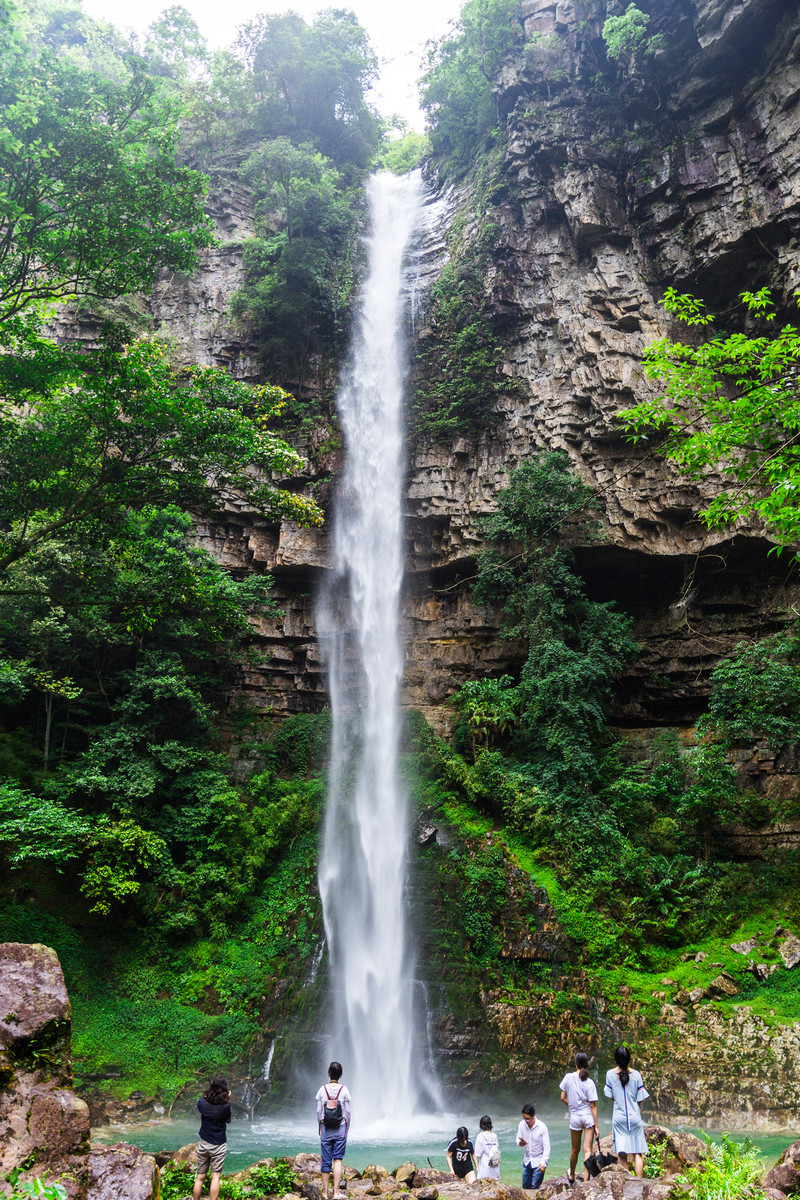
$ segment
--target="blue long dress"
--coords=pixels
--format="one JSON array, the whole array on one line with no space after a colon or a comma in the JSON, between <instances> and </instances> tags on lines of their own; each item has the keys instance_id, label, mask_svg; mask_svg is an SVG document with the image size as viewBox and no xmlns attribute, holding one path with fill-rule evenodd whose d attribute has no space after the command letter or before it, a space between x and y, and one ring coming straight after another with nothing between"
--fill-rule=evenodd
<instances>
[{"instance_id":1,"label":"blue long dress","mask_svg":"<svg viewBox=\"0 0 800 1200\"><path fill-rule=\"evenodd\" d=\"M612 1128L615 1152L630 1154L647 1154L647 1146L639 1104L648 1098L649 1094L645 1088L640 1073L636 1070L630 1070L628 1084L624 1088L616 1070L612 1069L607 1072L604 1090L605 1096L614 1100L612 1119Z\"/></svg>"}]
</instances>

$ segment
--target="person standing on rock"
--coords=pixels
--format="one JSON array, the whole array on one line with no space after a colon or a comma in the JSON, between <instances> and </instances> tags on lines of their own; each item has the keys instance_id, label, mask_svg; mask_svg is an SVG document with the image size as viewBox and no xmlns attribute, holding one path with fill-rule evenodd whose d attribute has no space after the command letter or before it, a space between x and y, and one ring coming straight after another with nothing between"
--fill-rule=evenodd
<instances>
[{"instance_id":1,"label":"person standing on rock","mask_svg":"<svg viewBox=\"0 0 800 1200\"><path fill-rule=\"evenodd\" d=\"M474 1183L476 1178L475 1167L475 1148L469 1138L468 1129L463 1126L457 1129L455 1138L451 1141L447 1148L446 1155L449 1170L456 1178L467 1183Z\"/></svg>"},{"instance_id":2,"label":"person standing on rock","mask_svg":"<svg viewBox=\"0 0 800 1200\"><path fill-rule=\"evenodd\" d=\"M525 1147L522 1174L522 1189L538 1190L543 1180L551 1151L549 1132L545 1123L536 1118L534 1105L528 1104L523 1107L521 1120L517 1132L517 1144Z\"/></svg>"},{"instance_id":3,"label":"person standing on rock","mask_svg":"<svg viewBox=\"0 0 800 1200\"><path fill-rule=\"evenodd\" d=\"M649 1097L639 1071L630 1069L631 1054L627 1046L619 1045L615 1052L616 1067L607 1071L604 1094L614 1101L612 1124L615 1152L623 1165L628 1166L628 1155L634 1155L634 1169L637 1177L643 1178L644 1158L648 1151L639 1104Z\"/></svg>"},{"instance_id":4,"label":"person standing on rock","mask_svg":"<svg viewBox=\"0 0 800 1200\"><path fill-rule=\"evenodd\" d=\"M343 1068L339 1062L333 1060L328 1067L329 1083L320 1087L316 1095L316 1107L321 1147L322 1163L321 1167L323 1200L327 1200L330 1174L333 1169L333 1200L343 1200L340 1188L344 1158L351 1115L351 1097L347 1087L339 1083Z\"/></svg>"},{"instance_id":5,"label":"person standing on rock","mask_svg":"<svg viewBox=\"0 0 800 1200\"><path fill-rule=\"evenodd\" d=\"M500 1152L497 1136L493 1131L491 1118L487 1115L480 1117L480 1131L475 1142L475 1154L478 1164L477 1179L485 1178L500 1179Z\"/></svg>"},{"instance_id":6,"label":"person standing on rock","mask_svg":"<svg viewBox=\"0 0 800 1200\"><path fill-rule=\"evenodd\" d=\"M196 1176L192 1194L193 1200L199 1200L206 1174L210 1171L211 1175L209 1195L211 1200L219 1200L220 1179L227 1151L226 1125L231 1122L230 1090L226 1079L219 1075L214 1077L206 1091L196 1104L201 1115L200 1138L197 1148L197 1161Z\"/></svg>"},{"instance_id":7,"label":"person standing on rock","mask_svg":"<svg viewBox=\"0 0 800 1200\"><path fill-rule=\"evenodd\" d=\"M565 1075L560 1084L562 1102L568 1106L569 1124L571 1139L571 1147L568 1176L570 1182L574 1184L576 1166L582 1139L584 1157L584 1180L591 1178L585 1160L591 1155L594 1133L599 1138L597 1107L598 1094L594 1081L589 1077L588 1070L589 1058L584 1052L577 1052L574 1058L575 1070Z\"/></svg>"}]
</instances>

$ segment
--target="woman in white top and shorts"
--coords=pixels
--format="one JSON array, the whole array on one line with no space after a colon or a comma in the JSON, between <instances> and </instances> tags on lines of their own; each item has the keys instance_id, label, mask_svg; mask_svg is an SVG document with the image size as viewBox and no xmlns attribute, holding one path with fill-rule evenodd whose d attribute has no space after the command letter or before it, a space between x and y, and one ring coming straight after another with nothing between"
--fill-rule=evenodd
<instances>
[{"instance_id":1,"label":"woman in white top and shorts","mask_svg":"<svg viewBox=\"0 0 800 1200\"><path fill-rule=\"evenodd\" d=\"M568 1106L571 1147L569 1166L569 1182L575 1182L575 1171L582 1139L584 1158L584 1180L591 1178L585 1160L591 1155L593 1138L596 1132L599 1141L599 1133L597 1123L597 1104L598 1096L595 1083L588 1075L588 1055L579 1051L574 1058L575 1070L565 1075L560 1084L562 1102Z\"/></svg>"},{"instance_id":2,"label":"woman in white top and shorts","mask_svg":"<svg viewBox=\"0 0 800 1200\"><path fill-rule=\"evenodd\" d=\"M476 1157L478 1164L477 1179L488 1178L500 1180L500 1154L497 1136L493 1131L491 1118L486 1115L480 1118L480 1131L474 1143Z\"/></svg>"}]
</instances>

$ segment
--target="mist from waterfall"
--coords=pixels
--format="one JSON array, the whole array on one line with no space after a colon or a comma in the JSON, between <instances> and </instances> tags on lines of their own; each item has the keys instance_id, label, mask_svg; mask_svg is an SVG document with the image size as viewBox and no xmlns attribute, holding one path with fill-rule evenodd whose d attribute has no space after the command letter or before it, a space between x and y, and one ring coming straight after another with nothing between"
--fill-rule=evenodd
<instances>
[{"instance_id":1,"label":"mist from waterfall","mask_svg":"<svg viewBox=\"0 0 800 1200\"><path fill-rule=\"evenodd\" d=\"M332 720L332 747L326 816L319 877L328 947L333 1011L331 1053L342 1061L357 1112L369 1120L416 1111L425 1087L418 1045L413 964L407 938L405 897L409 825L408 798L397 767L400 727L399 692L405 656L399 626L403 570L401 497L404 466L402 405L407 368L404 344L407 292L405 260L421 212L422 190L418 172L406 177L378 174L367 183L371 222L366 276L361 292L348 369L337 402L345 437L346 464L335 507L331 576L318 605L319 632L328 670Z\"/></svg>"}]
</instances>

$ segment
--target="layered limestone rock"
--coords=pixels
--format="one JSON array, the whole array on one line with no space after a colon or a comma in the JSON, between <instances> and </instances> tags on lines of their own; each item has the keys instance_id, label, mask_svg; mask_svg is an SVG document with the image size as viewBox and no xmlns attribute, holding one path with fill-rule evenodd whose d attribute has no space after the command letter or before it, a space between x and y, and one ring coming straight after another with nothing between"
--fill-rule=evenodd
<instances>
[{"instance_id":1,"label":"layered limestone rock","mask_svg":"<svg viewBox=\"0 0 800 1200\"><path fill-rule=\"evenodd\" d=\"M5 1178L16 1169L22 1182L41 1179L62 1184L71 1200L157 1200L160 1185L155 1161L134 1146L99 1147L90 1145L89 1106L73 1092L71 1049L71 1008L56 951L44 946L6 943L0 945L0 1177Z\"/></svg>"},{"instance_id":2,"label":"layered limestone rock","mask_svg":"<svg viewBox=\"0 0 800 1200\"><path fill-rule=\"evenodd\" d=\"M490 186L479 193L468 183L430 206L418 253L418 279L428 284L442 262L452 220L477 237L485 216L497 231L484 282L491 321L504 346L509 393L497 400L490 430L446 444L420 438L410 447L406 498L408 576L405 612L407 666L403 697L446 731L451 715L446 700L464 680L519 666L523 648L499 640L496 616L476 609L468 589L483 518L512 469L543 447L564 450L604 504L601 540L576 546L578 564L594 597L617 601L633 614L643 653L621 682L615 712L624 725L689 725L703 708L709 669L743 637L763 636L780 628L800 599L797 575L757 529L710 533L694 516L715 484L689 485L647 445L626 442L616 413L647 394L640 358L647 343L674 330L657 303L666 286L695 291L719 312L734 304L739 290L769 284L784 307L799 281L797 230L800 216L800 51L793 11L775 0L745 0L732 6L717 0L652 0L646 7L662 45L653 60L626 71L609 69L600 32L610 7L602 0L522 0L525 41L504 63L496 78L496 101L508 124L508 146ZM284 619L262 624L257 637L272 658L248 678L249 700L277 714L320 708L327 699L315 635L313 596L328 561L327 533L266 526L244 511L201 529L202 542L235 571L272 570ZM148 305L153 324L173 337L188 360L228 365L244 379L257 375L257 345L224 314L242 275L241 244L254 225L246 189L218 180L215 209L223 246L204 255L202 270L190 280L163 278ZM309 484L326 482L342 462L338 435L324 423L305 440ZM420 349L431 335L423 308L416 330Z\"/></svg>"},{"instance_id":3,"label":"layered limestone rock","mask_svg":"<svg viewBox=\"0 0 800 1200\"><path fill-rule=\"evenodd\" d=\"M72 1200L82 1200L88 1195L89 1109L72 1089L70 1032L71 1010L61 968L54 951L44 946L7 943L0 946L0 1176L16 1168L32 1178L45 1177L63 1184Z\"/></svg>"}]
</instances>

